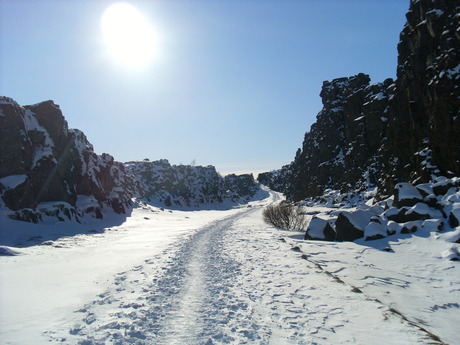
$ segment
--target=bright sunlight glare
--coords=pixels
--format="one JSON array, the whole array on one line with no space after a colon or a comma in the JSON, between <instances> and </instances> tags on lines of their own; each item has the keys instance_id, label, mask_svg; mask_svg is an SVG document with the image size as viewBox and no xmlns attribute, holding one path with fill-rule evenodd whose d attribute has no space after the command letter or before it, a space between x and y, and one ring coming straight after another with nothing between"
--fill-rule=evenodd
<instances>
[{"instance_id":1,"label":"bright sunlight glare","mask_svg":"<svg viewBox=\"0 0 460 345\"><path fill-rule=\"evenodd\" d=\"M121 2L110 5L104 12L101 19L101 26L103 37L109 53L113 58L124 65L137 67L146 65L152 59L155 52L156 40L156 35L151 25L140 11L130 4L124 2Z\"/></svg>"}]
</instances>

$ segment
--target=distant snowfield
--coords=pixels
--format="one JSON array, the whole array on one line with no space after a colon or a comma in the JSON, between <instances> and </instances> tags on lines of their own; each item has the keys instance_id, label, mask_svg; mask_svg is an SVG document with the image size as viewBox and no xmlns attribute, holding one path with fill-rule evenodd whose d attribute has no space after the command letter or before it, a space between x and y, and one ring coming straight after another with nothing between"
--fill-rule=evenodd
<instances>
[{"instance_id":1,"label":"distant snowfield","mask_svg":"<svg viewBox=\"0 0 460 345\"><path fill-rule=\"evenodd\" d=\"M262 223L262 208L281 197L271 192L269 198L253 202L248 206L221 211L170 211L147 206L136 208L126 220L116 219L102 233L100 226L63 223L56 225L38 225L2 220L0 237L3 250L17 252L21 255L0 257L0 337L2 344L270 344L415 344L458 343L458 325L460 321L460 265L441 256L453 245L437 238L439 233L418 233L368 242L340 243L301 240L304 234L277 230ZM60 232L83 233L34 245L34 234L38 229L43 239L57 238ZM6 237L13 227L18 235ZM22 241L22 246L14 246L15 241ZM383 251L389 247L394 251Z\"/></svg>"}]
</instances>

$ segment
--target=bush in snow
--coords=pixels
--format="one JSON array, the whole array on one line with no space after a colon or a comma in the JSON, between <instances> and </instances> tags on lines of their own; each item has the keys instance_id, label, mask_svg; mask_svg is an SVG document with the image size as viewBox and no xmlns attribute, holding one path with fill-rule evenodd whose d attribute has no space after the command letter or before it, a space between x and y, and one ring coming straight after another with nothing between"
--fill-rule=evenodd
<instances>
[{"instance_id":1,"label":"bush in snow","mask_svg":"<svg viewBox=\"0 0 460 345\"><path fill-rule=\"evenodd\" d=\"M301 207L295 205L290 203L284 202L279 203L281 204L274 205L270 205L265 208L263 212L263 218L265 222L278 228L290 230L304 230L306 226L306 221L305 217L302 212Z\"/></svg>"}]
</instances>

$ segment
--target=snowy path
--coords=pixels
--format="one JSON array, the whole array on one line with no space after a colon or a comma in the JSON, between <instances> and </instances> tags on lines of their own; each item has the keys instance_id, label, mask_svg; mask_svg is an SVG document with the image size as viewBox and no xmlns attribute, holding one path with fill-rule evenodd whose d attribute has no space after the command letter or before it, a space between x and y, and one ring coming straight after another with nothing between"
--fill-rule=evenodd
<instances>
[{"instance_id":1,"label":"snowy path","mask_svg":"<svg viewBox=\"0 0 460 345\"><path fill-rule=\"evenodd\" d=\"M256 205L207 224L180 242L169 245L162 253L145 260L142 264L118 274L107 290L78 311L80 322L70 327L66 325L61 329L48 330L47 334L53 343L78 344L305 344L423 344L436 343L425 334L374 299L353 291L351 286L344 284L303 258L299 250L280 238L280 232L266 226L261 221L262 205Z\"/></svg>"}]
</instances>

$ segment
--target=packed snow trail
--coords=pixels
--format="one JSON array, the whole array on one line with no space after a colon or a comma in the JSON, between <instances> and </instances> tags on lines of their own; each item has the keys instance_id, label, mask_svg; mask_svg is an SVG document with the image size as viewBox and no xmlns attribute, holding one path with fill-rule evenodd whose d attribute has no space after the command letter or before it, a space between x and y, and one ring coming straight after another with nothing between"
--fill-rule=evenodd
<instances>
[{"instance_id":1,"label":"packed snow trail","mask_svg":"<svg viewBox=\"0 0 460 345\"><path fill-rule=\"evenodd\" d=\"M118 275L110 288L96 299L79 310L82 321L68 329L48 331L51 341L69 344L311 344L423 344L434 343L425 334L402 319L380 303L359 293L353 292L350 286L338 282L309 261L303 260L299 252L280 239L278 230L265 226L261 221L262 206L255 206L210 223L178 244L171 245L161 254L147 260L142 264Z\"/></svg>"}]
</instances>

